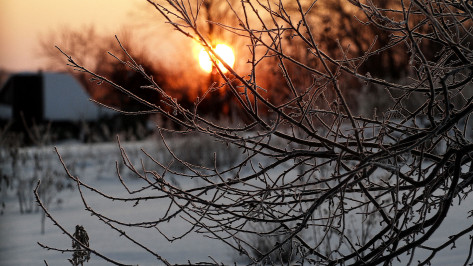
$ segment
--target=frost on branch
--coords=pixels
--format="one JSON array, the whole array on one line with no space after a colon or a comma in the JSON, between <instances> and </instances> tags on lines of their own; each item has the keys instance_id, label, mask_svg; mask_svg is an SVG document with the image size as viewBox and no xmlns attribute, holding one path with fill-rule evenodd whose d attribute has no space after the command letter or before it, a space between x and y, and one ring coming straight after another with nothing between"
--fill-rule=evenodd
<instances>
[{"instance_id":1,"label":"frost on branch","mask_svg":"<svg viewBox=\"0 0 473 266\"><path fill-rule=\"evenodd\" d=\"M467 239L473 227L453 228L451 237L434 244L428 241L445 221L452 208L467 201L473 180L471 114L473 110L471 82L473 76L471 48L472 7L465 1L333 1L340 5L333 5L326 1L225 1L227 24L209 19L208 1L200 1L195 5L181 1L149 2L171 27L202 45L220 62L224 62L212 49L210 30L238 39L245 49L245 68L214 66L219 76L195 102L193 108L185 108L162 88L130 57L121 63L146 77L151 88L160 94L161 104L150 103L98 73L93 73L64 53L71 66L111 85L143 105L145 111L134 113L154 113L172 122L172 127L156 124L166 155L143 153L154 164L134 163L120 144L124 164L141 183L128 184L118 171L117 177L128 193L127 197L107 194L69 173L69 177L76 182L87 211L131 242L163 263L170 264L157 250L127 233L134 228L145 228L171 242L178 242L194 233L202 234L232 249L250 263L278 264L296 261L324 265L374 265L401 260L405 263L416 261L426 265L442 250L447 250L459 239ZM103 199L121 203L132 212L144 204L167 207L157 212L154 220L132 221L126 217L108 217L106 211L98 211L86 201L83 190L101 195ZM202 99L223 91L230 97L229 104L242 115L229 125L224 119L216 121L200 115ZM175 149L175 135L198 138L205 136L224 147L209 145L208 160L199 162L198 149L188 146L184 153ZM168 234L165 229L167 222L185 221L189 226L177 234ZM349 31L340 33L345 21L358 24ZM332 33L351 37L329 39ZM219 258L211 258L210 264L218 262ZM416 257L420 249L426 256ZM465 253L466 264L471 257ZM367 30L355 33L360 27ZM323 10L331 10L330 16ZM330 22L331 16L338 19Z\"/></svg>"}]
</instances>

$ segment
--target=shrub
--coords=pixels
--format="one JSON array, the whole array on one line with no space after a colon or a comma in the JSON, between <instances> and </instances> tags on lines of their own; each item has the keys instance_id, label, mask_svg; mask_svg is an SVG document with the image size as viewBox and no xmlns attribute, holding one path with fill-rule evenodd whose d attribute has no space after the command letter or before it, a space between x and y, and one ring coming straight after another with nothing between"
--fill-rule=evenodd
<instances>
[{"instance_id":1,"label":"shrub","mask_svg":"<svg viewBox=\"0 0 473 266\"><path fill-rule=\"evenodd\" d=\"M194 232L205 234L246 256L254 263L267 262L269 258L280 257L284 263L290 260L291 248L299 250L297 259L323 265L345 264L362 265L388 264L407 255L410 264L419 248L431 255L421 258L421 264L427 264L442 250L471 233L473 227L452 228L452 236L439 244L428 242L443 223L454 205L469 196L473 182L473 145L467 133L469 117L473 109L472 98L466 96L473 77L471 49L472 8L468 1L392 1L388 7L381 2L350 0L346 3L359 14L359 27L375 27L384 40L380 46L374 36L370 45L354 53L347 42L338 42L339 53L330 54L320 45L317 27L310 18L317 15L319 1L264 2L260 1L243 1L238 5L231 5L225 17L233 17L238 23L231 26L214 21L204 22L213 27L220 27L244 43L249 51L247 61L250 71L234 69L224 63L227 74L216 63L213 70L221 76L203 95L209 98L223 90L245 115L232 126L226 126L198 115L201 99L196 99L195 108L185 108L174 98L168 95L130 56L121 63L146 77L150 88L160 93L163 105L150 103L117 84L77 63L74 58L64 53L70 65L112 86L173 123L180 131L168 128L174 134L198 133L239 148L243 155L236 165L221 169L178 161L186 167L174 170L163 162L155 161L158 166L165 169L164 173L148 169L139 170L131 164L126 164L147 189L130 192L135 202L151 200L168 202L168 211L155 221L130 224L97 212L86 204L86 210L166 265L172 263L116 226L154 228L176 219L185 219L193 229L176 238L164 235L170 242ZM218 60L222 60L213 49L213 36L206 34L199 18L202 5L170 0L160 3L148 0L158 13L176 30L198 42ZM383 86L394 94L387 108L371 116L356 115L356 107L365 103L353 103L353 92L360 91L356 84ZM365 65L390 56L391 51L400 50L408 57L407 76L404 81L389 81L379 73L371 74L363 71ZM278 64L272 67L281 82L274 82L285 97L278 100L259 84L259 66L267 61ZM185 180L200 180L194 187L173 185L169 172ZM198 146L179 156L199 164L207 164L198 156ZM373 226L370 233L347 225L352 218L355 223L363 222ZM320 228L324 233L313 238L307 235ZM79 178L69 176L80 186L86 186ZM129 198L113 197L115 201L128 202ZM260 239L248 244L252 236ZM104 257L98 250L90 251ZM471 257L465 254L466 264Z\"/></svg>"}]
</instances>

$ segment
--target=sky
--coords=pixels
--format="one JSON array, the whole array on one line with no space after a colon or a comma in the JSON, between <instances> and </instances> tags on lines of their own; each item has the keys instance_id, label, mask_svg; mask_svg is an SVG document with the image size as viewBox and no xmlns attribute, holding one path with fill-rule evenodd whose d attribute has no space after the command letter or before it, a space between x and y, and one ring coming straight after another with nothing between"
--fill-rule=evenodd
<instances>
[{"instance_id":1,"label":"sky","mask_svg":"<svg viewBox=\"0 0 473 266\"><path fill-rule=\"evenodd\" d=\"M136 12L142 5L146 5L146 0L30 0L0 0L0 69L14 72L19 71L36 71L42 68L43 62L39 55L38 39L52 31L66 27L77 28L94 25L98 31L114 36L126 24L133 23L133 19L136 18Z\"/></svg>"}]
</instances>

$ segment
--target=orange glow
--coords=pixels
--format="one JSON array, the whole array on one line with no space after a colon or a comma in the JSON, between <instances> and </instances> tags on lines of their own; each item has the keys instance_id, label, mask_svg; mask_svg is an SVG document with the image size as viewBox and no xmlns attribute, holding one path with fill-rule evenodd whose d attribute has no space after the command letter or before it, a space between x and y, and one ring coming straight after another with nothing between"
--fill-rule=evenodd
<instances>
[{"instance_id":1,"label":"orange glow","mask_svg":"<svg viewBox=\"0 0 473 266\"><path fill-rule=\"evenodd\" d=\"M48 61L40 55L39 39L51 32L59 31L64 28L77 29L92 26L104 36L112 37L116 34L120 36L124 26L132 25L136 27L132 22L137 19L133 14L137 12L141 5L148 4L141 0L87 0L75 1L53 0L42 1L32 0L0 0L0 67L12 72L44 70ZM51 48L55 45L65 48L62 43L51 41ZM110 10L113 6L113 12L104 12L104 10Z\"/></svg>"},{"instance_id":2,"label":"orange glow","mask_svg":"<svg viewBox=\"0 0 473 266\"><path fill-rule=\"evenodd\" d=\"M228 46L224 44L218 44L215 48L214 50L216 54L220 56L223 60L225 62L231 67L233 67L235 60L235 58L233 50ZM205 49L206 48L202 48L200 51L199 56L199 64L200 66L205 72L210 73L212 70L212 61L209 56L209 55ZM222 71L223 73L227 72L227 70L222 63L215 59L217 62L219 67Z\"/></svg>"}]
</instances>

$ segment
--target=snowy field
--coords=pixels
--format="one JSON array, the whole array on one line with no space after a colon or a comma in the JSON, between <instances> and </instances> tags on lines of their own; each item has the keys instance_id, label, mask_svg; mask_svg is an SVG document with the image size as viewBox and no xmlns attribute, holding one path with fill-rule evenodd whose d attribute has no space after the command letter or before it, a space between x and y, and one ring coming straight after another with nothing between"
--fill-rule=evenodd
<instances>
[{"instance_id":1,"label":"snowy field","mask_svg":"<svg viewBox=\"0 0 473 266\"><path fill-rule=\"evenodd\" d=\"M7 195L2 195L6 204L0 219L0 265L44 265L44 259L50 265L67 265L71 254L63 254L53 251L48 251L40 247L37 242L56 248L71 248L71 241L54 226L51 221L46 219L45 228L45 233L41 235L41 212L34 209L28 213L20 213L19 201L16 191L8 188ZM122 237L105 225L85 212L77 188L72 189L65 189L55 196L49 205L49 209L53 216L72 233L77 224L84 226L90 238L90 247L122 263L145 265L159 265L160 262ZM126 196L127 192L120 183L116 175L115 162L120 159L117 143L87 145L75 144L58 146L58 150L71 171L85 182L111 195ZM150 234L149 229L141 232L136 230L132 231L132 235L145 243L154 251L172 263L182 263L204 261L212 261L209 256L213 257L219 261L230 263L235 260L233 253L218 242L196 235L169 243L156 230ZM132 208L132 203L127 205L106 201L96 194L84 191L90 205L112 217L124 217L134 221L155 219L165 210L166 206L148 206L141 204L136 208ZM59 160L52 147L38 149L23 149L21 153L39 153L46 160L47 168L52 168L61 172L61 166ZM131 157L135 155L139 156L142 147L150 152L157 149L156 144L150 141L124 144ZM171 236L175 236L189 229L189 224L181 220L167 224L162 230ZM29 176L35 174L33 162L28 162L18 175ZM107 263L101 259L93 255L87 265L102 265ZM131 186L135 180L127 177L127 181ZM126 177L126 171L122 170L122 174ZM66 180L65 173L61 177ZM4 169L9 166L3 164Z\"/></svg>"},{"instance_id":2,"label":"snowy field","mask_svg":"<svg viewBox=\"0 0 473 266\"><path fill-rule=\"evenodd\" d=\"M14 170L8 162L0 162L3 172L10 175L13 170L16 176L26 181L22 183L24 193L23 212L21 214L18 192L14 187L19 186L19 181L14 181L8 189L2 188L1 193L2 200L5 204L0 220L0 265L45 265L44 260L50 265L68 265L67 259L72 255L46 250L40 247L37 242L56 248L71 248L71 242L50 220L46 219L43 235L41 231L42 214L32 203L32 189L36 184L35 180L46 175L54 176L56 183L48 192L50 196L48 208L52 214L69 232L73 232L76 225L82 225L87 230L90 240L90 247L122 263L145 265L160 265L160 262L99 221L85 212L77 188L68 183L65 173L52 147L22 149L18 152L21 166ZM59 152L73 174L85 182L110 195L123 196L128 195L116 176L115 162L121 160L117 143L89 144L72 144L57 145ZM196 234L170 243L156 231L148 229L142 231L134 230L129 233L172 264L203 261L210 262L215 261L227 264L245 264L236 254L221 243ZM120 217L130 221L139 221L157 219L165 210L167 202L161 201L163 206L156 206L156 201L151 204L141 204L132 209L133 203L126 204L103 200L103 198L89 191L84 191L89 205L111 217ZM453 232L457 232L471 225L473 218L468 218L468 211L473 209L472 199L466 198L461 207L455 206L438 232L429 241L429 245L434 246L438 243L443 243ZM469 251L470 242L467 237L456 242L455 249L448 248L438 254L432 265L463 265ZM142 148L161 159L164 148L153 141L143 141L123 144L129 155L138 163L140 158L147 158L139 151ZM171 236L176 236L190 229L189 225L181 218L159 229ZM417 249L411 265L417 265L419 260L423 260L428 254L424 251ZM108 263L93 254L87 265L103 265ZM126 174L125 169L120 170L128 183L132 185L138 181ZM400 262L394 260L393 265L406 265L409 259L403 258ZM41 158L42 166L37 165L34 158Z\"/></svg>"}]
</instances>

